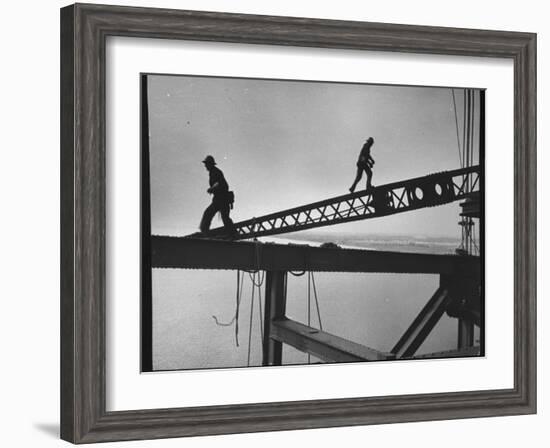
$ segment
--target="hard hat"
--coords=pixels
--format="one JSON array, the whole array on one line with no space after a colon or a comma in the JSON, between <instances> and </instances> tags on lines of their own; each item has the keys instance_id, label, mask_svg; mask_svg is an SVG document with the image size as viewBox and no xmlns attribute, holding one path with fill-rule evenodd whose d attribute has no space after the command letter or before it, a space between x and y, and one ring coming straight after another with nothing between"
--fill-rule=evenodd
<instances>
[{"instance_id":1,"label":"hard hat","mask_svg":"<svg viewBox=\"0 0 550 448\"><path fill-rule=\"evenodd\" d=\"M215 159L210 155L209 155L205 157L205 158L202 162L202 163L207 164L216 165Z\"/></svg>"}]
</instances>

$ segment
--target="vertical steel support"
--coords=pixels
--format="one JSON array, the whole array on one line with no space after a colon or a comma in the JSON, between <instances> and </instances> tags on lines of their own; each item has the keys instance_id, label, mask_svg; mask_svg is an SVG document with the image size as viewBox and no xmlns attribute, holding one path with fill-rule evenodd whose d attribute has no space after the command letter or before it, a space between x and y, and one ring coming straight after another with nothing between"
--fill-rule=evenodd
<instances>
[{"instance_id":1,"label":"vertical steel support","mask_svg":"<svg viewBox=\"0 0 550 448\"><path fill-rule=\"evenodd\" d=\"M462 319L458 318L458 340L457 349L463 349L474 346L474 323L471 321L466 319Z\"/></svg>"},{"instance_id":2,"label":"vertical steel support","mask_svg":"<svg viewBox=\"0 0 550 448\"><path fill-rule=\"evenodd\" d=\"M284 317L286 309L287 275L287 271L266 271L265 313L264 322L263 357L262 366L282 365L282 343L271 338L272 330L272 320Z\"/></svg>"}]
</instances>

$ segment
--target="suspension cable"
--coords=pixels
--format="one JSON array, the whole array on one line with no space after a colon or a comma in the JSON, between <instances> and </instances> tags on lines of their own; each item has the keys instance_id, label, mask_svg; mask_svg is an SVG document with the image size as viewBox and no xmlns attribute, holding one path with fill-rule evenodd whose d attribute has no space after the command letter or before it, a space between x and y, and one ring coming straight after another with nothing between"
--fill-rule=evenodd
<instances>
[{"instance_id":1,"label":"suspension cable","mask_svg":"<svg viewBox=\"0 0 550 448\"><path fill-rule=\"evenodd\" d=\"M466 163L466 89L464 89L462 93L463 100L462 109L462 160L463 164ZM464 165L462 165L462 168L464 168Z\"/></svg>"},{"instance_id":2,"label":"suspension cable","mask_svg":"<svg viewBox=\"0 0 550 448\"><path fill-rule=\"evenodd\" d=\"M451 89L452 98L453 102L454 114L455 121L456 131L457 142L459 159L461 167L463 167L463 163L461 153L462 150L459 135L459 128L458 121L456 104L455 95L454 89Z\"/></svg>"}]
</instances>

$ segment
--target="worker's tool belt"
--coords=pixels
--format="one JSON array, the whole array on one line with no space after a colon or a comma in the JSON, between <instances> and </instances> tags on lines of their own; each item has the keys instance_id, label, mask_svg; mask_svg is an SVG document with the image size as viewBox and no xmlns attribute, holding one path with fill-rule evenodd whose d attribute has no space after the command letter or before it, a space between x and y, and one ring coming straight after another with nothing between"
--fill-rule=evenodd
<instances>
[{"instance_id":1,"label":"worker's tool belt","mask_svg":"<svg viewBox=\"0 0 550 448\"><path fill-rule=\"evenodd\" d=\"M231 209L233 209L233 205L235 200L235 196L233 191L228 191L227 194L227 201L230 206Z\"/></svg>"},{"instance_id":2,"label":"worker's tool belt","mask_svg":"<svg viewBox=\"0 0 550 448\"><path fill-rule=\"evenodd\" d=\"M220 204L225 204L229 205L232 210L235 199L235 196L233 191L227 191L225 192L219 192L215 193L213 200L216 203L222 205Z\"/></svg>"}]
</instances>

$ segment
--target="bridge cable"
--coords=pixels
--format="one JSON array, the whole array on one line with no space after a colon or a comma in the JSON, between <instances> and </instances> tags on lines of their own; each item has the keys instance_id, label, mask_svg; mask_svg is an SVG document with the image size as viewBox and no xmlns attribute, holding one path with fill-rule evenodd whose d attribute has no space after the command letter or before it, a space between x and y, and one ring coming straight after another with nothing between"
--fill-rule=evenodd
<instances>
[{"instance_id":1,"label":"bridge cable","mask_svg":"<svg viewBox=\"0 0 550 448\"><path fill-rule=\"evenodd\" d=\"M465 154L466 148L466 127L467 107L466 103L467 101L466 97L467 99L466 89L464 89L463 92L463 115L462 140L463 144L462 145L462 159L463 163L462 167L464 167L465 160L466 156Z\"/></svg>"},{"instance_id":2,"label":"bridge cable","mask_svg":"<svg viewBox=\"0 0 550 448\"><path fill-rule=\"evenodd\" d=\"M457 142L459 159L461 167L463 167L461 152L462 151L461 146L459 135L459 128L457 114L455 95L454 89L451 89L452 98L453 102L454 114L455 121L456 131Z\"/></svg>"}]
</instances>

